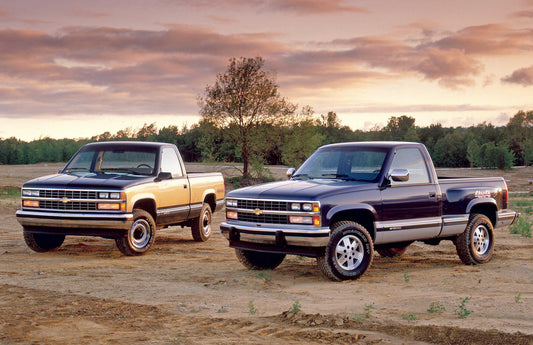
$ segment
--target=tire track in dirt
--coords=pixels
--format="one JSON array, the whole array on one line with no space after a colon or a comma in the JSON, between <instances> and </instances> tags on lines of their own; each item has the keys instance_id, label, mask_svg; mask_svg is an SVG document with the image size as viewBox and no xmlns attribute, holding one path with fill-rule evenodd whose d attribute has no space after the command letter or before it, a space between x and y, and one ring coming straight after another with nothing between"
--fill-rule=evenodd
<instances>
[{"instance_id":1,"label":"tire track in dirt","mask_svg":"<svg viewBox=\"0 0 533 345\"><path fill-rule=\"evenodd\" d=\"M346 317L328 315L285 312L275 317L213 318L166 312L159 307L69 294L63 294L40 289L23 288L11 285L0 285L0 318L5 321L0 325L0 344L19 344L38 343L43 345L52 344L107 344L112 342L137 344L284 344L379 344L426 344L430 343L447 344L533 344L533 335L511 334L495 331L483 331L448 327L426 326L411 326L373 322L357 322Z\"/></svg>"}]
</instances>

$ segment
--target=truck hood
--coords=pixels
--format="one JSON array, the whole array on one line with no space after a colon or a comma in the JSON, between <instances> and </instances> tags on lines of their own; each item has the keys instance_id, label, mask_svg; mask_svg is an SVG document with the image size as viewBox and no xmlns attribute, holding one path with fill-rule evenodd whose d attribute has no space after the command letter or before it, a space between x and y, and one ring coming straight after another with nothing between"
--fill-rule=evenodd
<instances>
[{"instance_id":1,"label":"truck hood","mask_svg":"<svg viewBox=\"0 0 533 345\"><path fill-rule=\"evenodd\" d=\"M105 174L91 174L82 176L70 174L55 174L37 178L24 183L23 188L43 188L66 189L123 189L127 187L151 181L155 178L152 176L141 176L118 174L113 174L107 173Z\"/></svg>"},{"instance_id":2,"label":"truck hood","mask_svg":"<svg viewBox=\"0 0 533 345\"><path fill-rule=\"evenodd\" d=\"M313 201L326 197L331 194L335 194L359 191L373 188L377 188L376 183L366 182L337 180L317 179L315 180L292 180L270 183L247 187L232 191L227 194L227 198L271 199L276 200L308 200Z\"/></svg>"}]
</instances>

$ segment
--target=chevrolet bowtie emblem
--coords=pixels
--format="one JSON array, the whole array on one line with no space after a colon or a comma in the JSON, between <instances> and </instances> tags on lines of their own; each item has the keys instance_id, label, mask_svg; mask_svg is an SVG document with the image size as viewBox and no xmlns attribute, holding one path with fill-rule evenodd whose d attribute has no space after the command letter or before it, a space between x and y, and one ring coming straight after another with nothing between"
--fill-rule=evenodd
<instances>
[{"instance_id":1,"label":"chevrolet bowtie emblem","mask_svg":"<svg viewBox=\"0 0 533 345\"><path fill-rule=\"evenodd\" d=\"M71 200L65 197L64 196L61 200L61 202L66 204L67 203L71 201Z\"/></svg>"},{"instance_id":2,"label":"chevrolet bowtie emblem","mask_svg":"<svg viewBox=\"0 0 533 345\"><path fill-rule=\"evenodd\" d=\"M256 209L252 212L256 215L260 215L264 212L263 211L259 209Z\"/></svg>"}]
</instances>

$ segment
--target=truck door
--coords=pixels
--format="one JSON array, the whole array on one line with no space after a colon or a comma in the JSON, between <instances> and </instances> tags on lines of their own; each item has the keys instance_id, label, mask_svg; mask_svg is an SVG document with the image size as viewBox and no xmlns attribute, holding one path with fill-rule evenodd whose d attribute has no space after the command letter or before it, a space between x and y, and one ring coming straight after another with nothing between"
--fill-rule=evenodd
<instances>
[{"instance_id":1,"label":"truck door","mask_svg":"<svg viewBox=\"0 0 533 345\"><path fill-rule=\"evenodd\" d=\"M442 221L441 216L441 198L440 191L437 181L432 181L433 175L429 173L428 166L421 151L417 148L398 148L395 153L387 176L395 169L406 169L409 173L407 181L394 181L390 177L390 185L382 189L381 193L382 203L382 212L380 220L376 222L376 244L400 242L423 239L427 239L435 237L440 233Z\"/></svg>"},{"instance_id":2,"label":"truck door","mask_svg":"<svg viewBox=\"0 0 533 345\"><path fill-rule=\"evenodd\" d=\"M190 188L188 178L185 176L176 152L172 147L164 147L161 152L161 157L160 172L170 172L172 175L172 179L164 180L157 183L158 189L158 203L157 208L158 224L172 224L187 220L190 210Z\"/></svg>"}]
</instances>

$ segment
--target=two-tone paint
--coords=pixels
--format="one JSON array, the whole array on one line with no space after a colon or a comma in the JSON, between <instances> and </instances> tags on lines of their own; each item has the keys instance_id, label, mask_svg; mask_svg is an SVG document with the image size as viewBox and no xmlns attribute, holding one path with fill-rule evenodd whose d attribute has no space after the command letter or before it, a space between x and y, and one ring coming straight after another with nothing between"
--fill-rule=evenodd
<instances>
[{"instance_id":1,"label":"two-tone paint","mask_svg":"<svg viewBox=\"0 0 533 345\"><path fill-rule=\"evenodd\" d=\"M203 204L208 202L213 212L221 209L224 205L224 183L221 173L187 173L179 152L175 145L162 143L136 142L102 142L85 145L80 151L96 146L109 148L138 147L150 148L156 151L156 163L151 176L140 176L108 173L104 174L89 174L80 176L60 170L57 174L37 178L27 182L22 187L22 191L35 191L35 195L22 195L22 208L15 213L18 221L28 232L52 234L99 236L113 238L121 236L132 226L134 208L141 208L151 214L158 228L174 225L186 224L188 220L199 216ZM61 210L29 207L24 206L24 200L34 200L40 202L53 202L68 205L79 203L115 203L120 205L117 210L85 209L81 211L75 207L61 207ZM162 149L169 148L175 151L179 160L181 172L174 176L161 171ZM120 193L120 199L99 198L100 193ZM86 194L94 191L92 198L66 197L61 195L80 195L80 191Z\"/></svg>"},{"instance_id":2,"label":"two-tone paint","mask_svg":"<svg viewBox=\"0 0 533 345\"><path fill-rule=\"evenodd\" d=\"M387 154L376 181L370 182L335 179L292 179L239 189L228 193L227 200L281 201L289 203L296 202L320 203L320 225L271 224L227 218L221 225L221 232L230 242L231 247L258 251L315 256L323 255L324 247L328 244L331 224L343 220L351 220L363 225L371 235L374 245L382 245L398 243L407 243L418 240L436 243L442 239L452 239L464 231L471 214L478 213L486 215L495 227L510 225L517 219L518 214L507 208L508 191L505 181L501 178L438 178L430 156L424 145L417 143L393 142L364 142L327 145L322 148L341 147L385 149ZM419 150L429 175L428 183L391 183L391 163L397 151L406 148ZM263 210L243 209L226 205L227 212L259 212Z\"/></svg>"}]
</instances>

